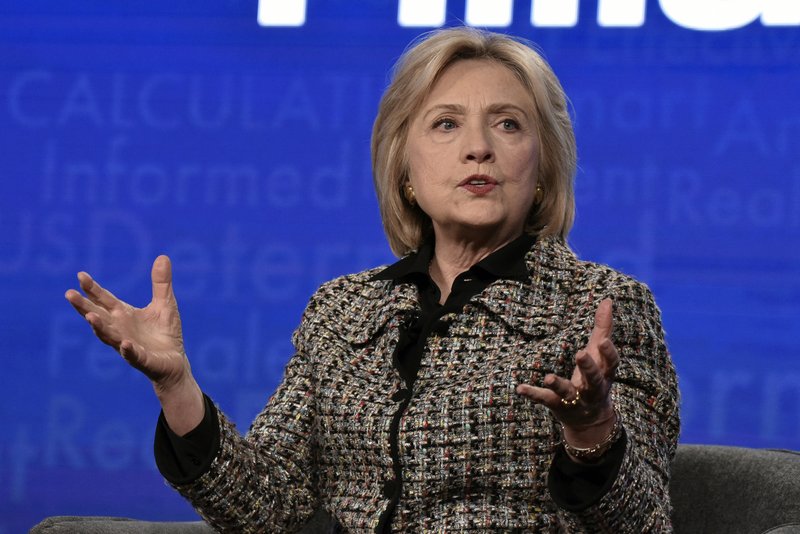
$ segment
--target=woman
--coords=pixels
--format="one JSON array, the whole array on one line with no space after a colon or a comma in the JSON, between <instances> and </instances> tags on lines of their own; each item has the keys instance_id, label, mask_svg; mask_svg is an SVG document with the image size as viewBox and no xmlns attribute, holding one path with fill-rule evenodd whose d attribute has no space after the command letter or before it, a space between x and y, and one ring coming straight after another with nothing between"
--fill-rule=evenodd
<instances>
[{"instance_id":1,"label":"woman","mask_svg":"<svg viewBox=\"0 0 800 534\"><path fill-rule=\"evenodd\" d=\"M244 439L195 383L185 354L168 258L160 256L153 265L153 301L139 310L116 299L84 273L78 275L86 297L71 289L66 296L103 340L150 378L163 408L156 435L156 460L164 476L219 530L262 532L290 531L300 527L315 509L323 508L348 532L432 531L621 532L671 532L668 480L679 428L675 374L664 343L658 310L647 287L606 267L577 260L564 242L573 220L574 137L562 89L546 62L528 46L502 35L462 28L434 32L405 53L383 98L374 128L372 148L375 183L389 244L401 259L392 266L343 277L323 285L310 301L293 339L296 351L277 390Z\"/></svg>"}]
</instances>

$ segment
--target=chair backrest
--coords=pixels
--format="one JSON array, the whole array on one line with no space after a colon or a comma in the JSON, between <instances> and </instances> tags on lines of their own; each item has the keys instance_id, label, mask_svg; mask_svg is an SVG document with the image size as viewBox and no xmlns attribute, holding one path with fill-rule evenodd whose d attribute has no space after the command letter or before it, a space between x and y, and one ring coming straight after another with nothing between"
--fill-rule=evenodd
<instances>
[{"instance_id":1,"label":"chair backrest","mask_svg":"<svg viewBox=\"0 0 800 534\"><path fill-rule=\"evenodd\" d=\"M800 452L707 445L680 445L673 463L670 493L673 505L673 523L676 534L714 533L783 534L800 533Z\"/></svg>"}]
</instances>

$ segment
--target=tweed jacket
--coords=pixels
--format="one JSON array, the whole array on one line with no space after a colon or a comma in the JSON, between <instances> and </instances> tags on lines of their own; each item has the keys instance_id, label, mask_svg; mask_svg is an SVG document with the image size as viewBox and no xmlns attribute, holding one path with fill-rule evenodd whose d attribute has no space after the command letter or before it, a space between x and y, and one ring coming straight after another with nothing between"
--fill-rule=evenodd
<instances>
[{"instance_id":1,"label":"tweed jacket","mask_svg":"<svg viewBox=\"0 0 800 534\"><path fill-rule=\"evenodd\" d=\"M284 379L244 438L220 411L220 448L208 471L192 482L175 486L210 524L223 532L283 532L297 530L319 506L328 511L347 532L372 533L388 503L383 484L394 477L389 428L399 406L407 406L400 420L397 446L402 469L402 495L391 522L393 532L607 532L620 533L671 532L668 475L679 432L677 379L666 348L658 310L647 287L607 267L578 260L561 239L541 237L524 257L531 276L526 281L498 280L470 300L461 312L443 316L444 326L428 338L413 391L407 393L392 360L400 329L420 310L415 285L372 279L377 269L342 277L324 284L311 299L293 339L296 351L286 367ZM576 352L587 343L597 305L606 296L614 300L613 340L621 356L612 393L623 419L627 442L622 465L608 492L587 508L568 511L559 507L548 494L547 476L555 452L560 446L560 431L550 412L514 392L520 382L540 385L548 372L571 376Z\"/></svg>"}]
</instances>

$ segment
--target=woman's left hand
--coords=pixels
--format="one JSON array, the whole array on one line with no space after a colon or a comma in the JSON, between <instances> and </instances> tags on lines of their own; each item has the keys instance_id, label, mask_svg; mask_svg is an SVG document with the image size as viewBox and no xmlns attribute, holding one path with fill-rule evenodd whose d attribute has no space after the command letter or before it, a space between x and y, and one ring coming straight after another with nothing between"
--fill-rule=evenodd
<instances>
[{"instance_id":1,"label":"woman's left hand","mask_svg":"<svg viewBox=\"0 0 800 534\"><path fill-rule=\"evenodd\" d=\"M579 351L575 358L576 364L571 379L562 378L554 374L545 375L543 388L524 384L517 386L517 392L535 402L548 407L564 428L564 438L572 447L583 448L593 447L605 439L612 430L616 417L611 396L611 389L616 368L619 362L619 355L611 339L613 323L612 316L612 300L603 299L595 312L595 323L586 347Z\"/></svg>"}]
</instances>

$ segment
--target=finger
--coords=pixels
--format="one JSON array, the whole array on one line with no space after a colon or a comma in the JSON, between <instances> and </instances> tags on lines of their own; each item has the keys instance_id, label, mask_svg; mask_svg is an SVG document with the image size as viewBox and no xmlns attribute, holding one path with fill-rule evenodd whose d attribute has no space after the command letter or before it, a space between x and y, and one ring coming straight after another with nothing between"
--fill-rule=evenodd
<instances>
[{"instance_id":1,"label":"finger","mask_svg":"<svg viewBox=\"0 0 800 534\"><path fill-rule=\"evenodd\" d=\"M172 282L171 263L169 257L165 255L160 255L154 261L151 272L153 300L155 302L163 302L168 301L174 298L172 287Z\"/></svg>"},{"instance_id":2,"label":"finger","mask_svg":"<svg viewBox=\"0 0 800 534\"><path fill-rule=\"evenodd\" d=\"M583 381L588 390L596 390L602 387L606 378L605 374L601 368L588 352L584 351L580 351L576 356L576 364L581 373Z\"/></svg>"},{"instance_id":3,"label":"finger","mask_svg":"<svg viewBox=\"0 0 800 534\"><path fill-rule=\"evenodd\" d=\"M610 339L612 334L613 324L613 305L611 299L607 298L602 300L597 309L595 315L594 326L590 336L589 343L590 346L597 346L605 339Z\"/></svg>"},{"instance_id":4,"label":"finger","mask_svg":"<svg viewBox=\"0 0 800 534\"><path fill-rule=\"evenodd\" d=\"M516 392L532 401L533 403L541 404L551 409L558 409L561 405L561 397L556 393L550 389L528 385L529 384L521 384L516 387Z\"/></svg>"},{"instance_id":5,"label":"finger","mask_svg":"<svg viewBox=\"0 0 800 534\"><path fill-rule=\"evenodd\" d=\"M85 317L87 313L93 312L98 313L101 309L100 307L90 301L74 289L70 289L65 294L66 299L76 310L80 314Z\"/></svg>"},{"instance_id":6,"label":"finger","mask_svg":"<svg viewBox=\"0 0 800 534\"><path fill-rule=\"evenodd\" d=\"M605 375L611 377L619 364L620 357L616 347L610 339L605 339L598 345L599 352L605 364L606 368Z\"/></svg>"},{"instance_id":7,"label":"finger","mask_svg":"<svg viewBox=\"0 0 800 534\"><path fill-rule=\"evenodd\" d=\"M543 384L545 388L555 393L559 397L559 401L562 399L570 400L575 398L577 394L577 389L571 381L560 377L554 374L547 374L544 379Z\"/></svg>"},{"instance_id":8,"label":"finger","mask_svg":"<svg viewBox=\"0 0 800 534\"><path fill-rule=\"evenodd\" d=\"M85 320L89 323L95 335L104 343L117 349L120 341L117 331L109 324L103 321L103 320L96 312L90 312L85 315Z\"/></svg>"},{"instance_id":9,"label":"finger","mask_svg":"<svg viewBox=\"0 0 800 534\"><path fill-rule=\"evenodd\" d=\"M90 300L94 303L104 308L109 310L116 306L120 301L110 292L101 286L86 272L78 272L78 278L81 288Z\"/></svg>"}]
</instances>

